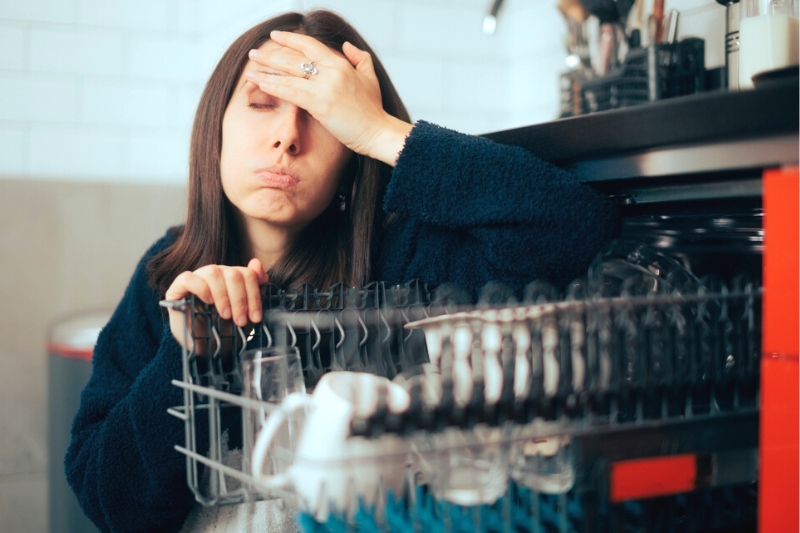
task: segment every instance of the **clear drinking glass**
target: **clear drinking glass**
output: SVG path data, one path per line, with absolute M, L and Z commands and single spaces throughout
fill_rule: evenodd
M 527 426 L 520 427 L 515 433 L 511 449 L 511 477 L 520 484 L 541 493 L 560 494 L 568 492 L 574 485 L 576 476 L 573 447 L 569 435 L 559 435 L 557 430 L 561 428 L 559 423 L 538 420 Z
M 258 433 L 264 425 L 271 412 L 290 394 L 297 392 L 306 393 L 301 359 L 298 351 L 294 347 L 247 350 L 241 354 L 244 383 L 244 397 L 261 402 L 261 406 L 244 409 L 244 462 L 249 463 L 252 452 Z M 292 461 L 297 437 L 304 419 L 299 412 L 289 423 L 284 425 L 275 440 L 275 451 L 270 460 L 274 472 L 283 471 Z M 250 472 L 250 464 L 244 464 L 244 471 Z
M 431 433 L 422 433 L 413 438 L 415 457 L 425 481 L 430 483 L 434 495 L 437 499 L 464 506 L 470 506 L 493 503 L 506 492 L 509 479 L 509 453 L 507 441 L 507 431 L 503 428 L 496 428 L 479 425 L 471 429 L 463 429 L 451 427 L 439 432 Z

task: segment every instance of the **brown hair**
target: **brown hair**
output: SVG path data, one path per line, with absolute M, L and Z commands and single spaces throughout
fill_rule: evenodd
M 340 51 L 345 41 L 371 54 L 382 97 L 383 109 L 393 116 L 409 122 L 409 116 L 379 59 L 357 31 L 337 14 L 324 10 L 316 10 L 306 14 L 286 13 L 264 21 L 241 35 L 228 49 L 220 60 L 205 87 L 196 112 L 190 146 L 188 203 L 187 220 L 175 242 L 152 259 L 149 264 L 150 281 L 162 297 L 176 276 L 185 270 L 193 270 L 208 264 L 245 265 L 250 258 L 244 256 L 242 237 L 235 209 L 222 190 L 220 172 L 223 116 L 248 60 L 248 50 L 257 48 L 267 41 L 272 30 L 298 32 L 315 38 L 332 49 Z M 380 204 L 391 173 L 391 166 L 355 153 L 343 173 L 340 183 L 348 187 L 346 212 L 340 212 L 338 198 L 334 198 L 332 205 L 299 234 L 290 251 L 269 271 L 270 281 L 286 288 L 302 283 L 310 283 L 322 289 L 341 281 L 360 287 L 369 281 L 381 231 L 386 220 Z

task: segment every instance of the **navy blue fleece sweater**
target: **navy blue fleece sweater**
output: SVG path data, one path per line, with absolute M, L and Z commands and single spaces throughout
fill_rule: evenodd
M 540 277 L 560 284 L 580 274 L 600 247 L 616 234 L 620 219 L 612 202 L 563 171 L 518 148 L 499 145 L 485 139 L 458 133 L 419 121 L 408 138 L 393 173 L 385 199 L 385 210 L 400 215 L 384 237 L 376 279 L 400 283 L 417 277 L 433 285 L 452 280 L 473 291 L 493 279 L 518 287 Z M 169 381 L 181 378 L 181 351 L 170 332 L 166 315 L 158 304 L 158 294 L 149 286 L 146 268 L 149 259 L 174 241 L 170 232 L 144 254 L 119 305 L 99 337 L 94 353 L 92 378 L 82 393 L 80 408 L 72 427 L 72 439 L 65 461 L 67 477 L 86 513 L 102 531 L 178 531 L 195 500 L 186 485 L 185 458 L 172 448 L 185 442 L 183 423 L 167 414 L 166 409 L 182 402 L 182 392 Z

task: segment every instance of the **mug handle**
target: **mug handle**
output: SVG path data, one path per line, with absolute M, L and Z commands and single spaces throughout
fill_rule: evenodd
M 299 409 L 311 407 L 314 403 L 312 395 L 300 392 L 289 394 L 282 402 L 279 409 L 275 410 L 266 418 L 266 422 L 259 433 L 252 455 L 252 475 L 269 488 L 282 489 L 289 485 L 290 479 L 287 473 L 283 473 L 272 475 L 263 475 L 262 471 L 266 457 L 278 430 L 290 415 Z

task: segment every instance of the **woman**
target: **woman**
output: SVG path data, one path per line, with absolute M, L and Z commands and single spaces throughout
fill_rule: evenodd
M 285 287 L 307 282 L 325 288 L 340 280 L 359 287 L 374 279 L 400 283 L 417 277 L 434 286 L 451 280 L 473 290 L 494 279 L 519 288 L 536 278 L 562 284 L 581 273 L 597 250 L 616 233 L 620 221 L 612 203 L 568 174 L 524 151 L 419 122 L 413 126 L 382 65 L 355 30 L 335 14 L 319 11 L 278 16 L 254 27 L 234 42 L 217 65 L 199 103 L 191 140 L 189 206 L 186 225 L 170 231 L 143 256 L 119 306 L 97 341 L 92 379 L 84 390 L 66 460 L 67 476 L 87 515 L 104 531 L 178 531 L 192 508 L 193 498 L 186 485 L 185 460 L 173 447 L 184 441 L 183 424 L 165 412 L 182 401 L 181 391 L 169 382 L 181 378 L 182 315 L 164 315 L 157 302 L 195 294 L 239 326 L 262 319 L 259 286 L 269 281 Z

